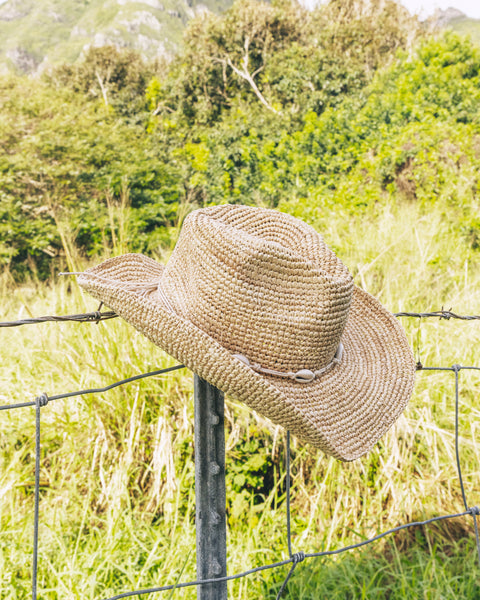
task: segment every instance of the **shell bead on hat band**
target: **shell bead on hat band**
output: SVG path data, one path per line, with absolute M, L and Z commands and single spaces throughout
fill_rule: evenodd
M 307 369 L 302 369 L 294 373 L 292 372 L 286 373 L 265 368 L 257 364 L 251 364 L 247 357 L 241 354 L 233 354 L 233 356 L 248 366 L 253 370 L 257 372 L 291 379 L 300 383 L 309 383 L 326 372 L 335 365 L 340 363 L 343 355 L 343 344 L 340 342 L 334 357 L 331 362 L 325 367 L 316 371 L 312 371 Z

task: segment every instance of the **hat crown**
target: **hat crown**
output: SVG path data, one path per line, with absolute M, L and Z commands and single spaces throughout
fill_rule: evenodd
M 282 371 L 296 371 L 300 369 L 321 369 L 330 363 L 335 354 L 347 319 L 353 291 L 353 280 L 347 268 L 326 245 L 320 235 L 308 225 L 286 214 L 267 209 L 226 205 L 194 211 L 185 219 L 178 242 L 163 274 L 160 286 L 175 312 L 190 321 L 233 353 L 243 354 L 251 361 L 267 368 Z M 180 282 L 183 294 L 176 293 Z

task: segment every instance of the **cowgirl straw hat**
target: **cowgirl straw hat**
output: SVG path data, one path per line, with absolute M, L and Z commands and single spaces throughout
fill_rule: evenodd
M 394 317 L 371 295 L 355 286 L 348 270 L 312 227 L 293 217 L 274 210 L 235 205 L 224 205 L 195 210 L 185 220 L 176 246 L 166 267 L 141 254 L 128 254 L 108 260 L 78 275 L 78 283 L 93 296 L 104 303 L 157 345 L 232 398 L 239 400 L 307 442 L 340 460 L 351 461 L 367 453 L 402 413 L 410 397 L 414 383 L 415 363 L 404 332 Z

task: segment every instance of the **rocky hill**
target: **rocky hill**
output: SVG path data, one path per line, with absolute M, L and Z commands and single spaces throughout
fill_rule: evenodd
M 461 34 L 470 35 L 473 41 L 480 44 L 480 20 L 478 19 L 469 18 L 464 12 L 452 7 L 450 7 L 444 10 L 438 8 L 428 20 L 432 24 L 434 28 L 441 29 L 451 29 Z
M 232 5 L 230 0 L 11 0 L 0 2 L 0 72 L 12 70 L 17 72 L 32 73 L 41 71 L 51 64 L 74 61 L 90 46 L 114 45 L 136 49 L 149 58 L 172 56 L 179 48 L 185 26 L 191 18 L 205 11 L 220 12 Z
M 430 19 L 437 27 L 448 27 L 451 23 L 460 19 L 467 19 L 468 17 L 461 10 L 451 7 L 443 10 L 441 9 L 436 9 Z
M 462 34 L 469 35 L 474 42 L 480 45 L 480 19 L 473 19 L 466 17 L 464 18 L 456 19 L 450 22 L 448 26 L 455 31 Z
M 207 10 L 218 14 L 232 5 L 232 0 L 0 0 L 0 73 L 9 71 L 32 74 L 41 72 L 50 65 L 65 62 L 71 63 L 77 60 L 85 50 L 92 46 L 96 47 L 108 45 L 135 49 L 148 58 L 170 58 L 177 52 L 182 42 L 182 33 L 189 20 Z M 445 10 L 438 9 L 427 21 L 435 28 L 448 28 L 471 35 L 473 40 L 480 43 L 480 20 L 471 19 L 457 9 L 449 8 Z

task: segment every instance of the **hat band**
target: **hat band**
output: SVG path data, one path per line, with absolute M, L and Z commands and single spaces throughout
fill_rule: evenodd
M 300 383 L 308 383 L 319 377 L 341 362 L 343 355 L 344 348 L 342 342 L 340 342 L 334 357 L 328 365 L 321 369 L 314 371 L 306 369 L 302 369 L 296 372 L 283 372 L 263 367 L 256 363 L 251 363 L 248 358 L 241 354 L 233 354 L 233 356 L 256 372 L 290 379 Z

